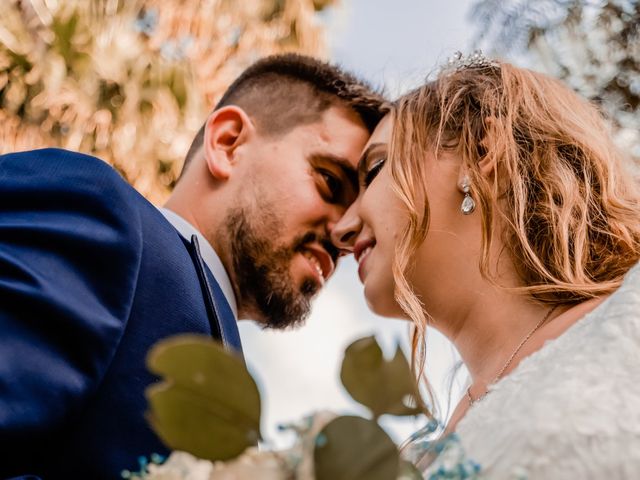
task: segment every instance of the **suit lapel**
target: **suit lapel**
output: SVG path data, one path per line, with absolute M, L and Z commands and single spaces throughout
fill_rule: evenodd
M 226 349 L 231 349 L 242 355 L 242 348 L 237 323 L 232 311 L 222 291 L 214 277 L 206 266 L 200 252 L 199 242 L 196 235 L 192 235 L 191 242 L 185 242 L 188 249 L 196 270 L 203 295 L 208 318 L 213 338 L 222 342 Z

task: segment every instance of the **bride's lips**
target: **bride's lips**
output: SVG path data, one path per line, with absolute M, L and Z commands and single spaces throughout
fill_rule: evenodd
M 364 284 L 364 266 L 367 258 L 374 247 L 376 243 L 374 239 L 364 239 L 356 243 L 354 247 L 354 257 L 359 265 L 358 270 L 358 274 L 360 279 Z
M 302 254 L 308 261 L 312 270 L 317 274 L 321 286 L 331 275 L 335 268 L 333 258 L 328 254 L 324 248 L 318 245 L 310 244 L 312 245 L 305 245 L 302 251 Z

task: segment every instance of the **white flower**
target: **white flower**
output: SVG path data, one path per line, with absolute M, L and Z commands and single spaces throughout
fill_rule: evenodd
M 264 480 L 288 480 L 293 478 L 293 470 L 287 464 L 286 460 L 276 452 L 260 452 L 255 448 L 249 448 L 236 459 L 225 462 L 214 462 L 199 459 L 186 452 L 176 451 L 172 453 L 166 462 L 161 465 L 152 465 L 148 467 L 149 473 L 145 478 L 149 480 L 251 480 L 257 478 Z
M 163 465 L 150 465 L 147 480 L 252 480 L 258 478 L 262 480 L 314 480 L 314 470 L 313 466 L 315 443 L 316 436 L 326 425 L 336 417 L 335 413 L 323 411 L 308 417 L 299 423 L 286 426 L 296 432 L 298 437 L 296 443 L 291 449 L 282 451 L 261 451 L 254 447 L 248 448 L 245 452 L 235 459 L 224 462 L 212 462 L 205 460 L 201 460 L 185 452 L 174 451 Z
M 151 464 L 148 468 L 149 469 L 148 480 L 209 480 L 214 465 L 209 461 L 199 459 L 186 452 L 178 451 L 174 451 L 162 465 Z
M 210 475 L 208 480 L 250 480 L 258 478 L 262 480 L 287 480 L 293 478 L 293 473 L 285 458 L 278 452 L 266 451 L 260 452 L 257 448 L 253 447 L 248 449 L 240 456 L 234 460 L 226 462 L 216 462 Z

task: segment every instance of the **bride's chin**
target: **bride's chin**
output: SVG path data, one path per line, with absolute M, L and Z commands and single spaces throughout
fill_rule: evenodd
M 398 319 L 407 319 L 407 316 L 395 300 L 393 292 L 382 291 L 382 289 L 377 289 L 365 281 L 364 290 L 364 294 L 367 305 L 372 312 L 379 316 Z

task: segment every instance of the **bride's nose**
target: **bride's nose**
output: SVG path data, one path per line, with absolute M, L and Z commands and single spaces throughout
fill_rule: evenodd
M 351 253 L 357 237 L 362 227 L 362 223 L 358 213 L 358 199 L 347 210 L 331 231 L 331 237 L 332 243 L 344 253 Z

